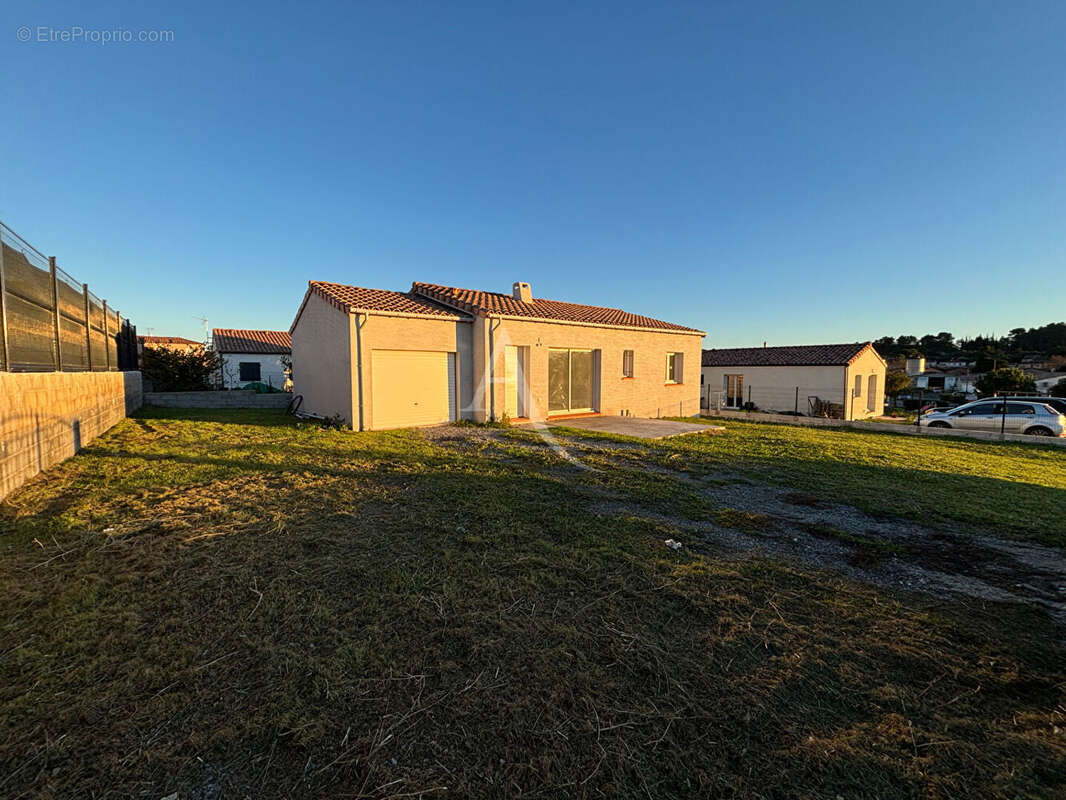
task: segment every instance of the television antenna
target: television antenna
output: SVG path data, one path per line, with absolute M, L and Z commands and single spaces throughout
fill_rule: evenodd
M 209 344 L 210 340 L 210 331 L 208 318 L 206 316 L 198 317 L 194 315 L 193 318 L 198 320 L 203 323 L 204 329 L 204 343 L 205 347 Z

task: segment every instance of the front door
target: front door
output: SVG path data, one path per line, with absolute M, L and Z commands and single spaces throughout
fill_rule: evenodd
M 553 348 L 549 350 L 548 369 L 548 410 L 550 415 L 587 412 L 594 411 L 594 359 L 592 350 L 584 350 Z

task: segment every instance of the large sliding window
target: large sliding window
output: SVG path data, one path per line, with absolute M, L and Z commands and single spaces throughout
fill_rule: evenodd
M 548 372 L 548 401 L 550 414 L 573 413 L 593 411 L 594 395 L 593 387 L 594 373 L 594 363 L 593 350 L 549 349 Z
M 743 374 L 728 374 L 723 376 L 724 380 L 725 398 L 725 406 L 728 408 L 741 408 L 743 404 L 744 386 L 744 378 Z

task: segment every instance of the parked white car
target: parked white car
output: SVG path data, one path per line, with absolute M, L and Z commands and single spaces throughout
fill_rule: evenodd
M 1031 435 L 1061 437 L 1066 436 L 1066 417 L 1047 404 L 1006 400 L 1006 413 L 1004 417 L 1003 398 L 987 398 L 962 405 L 952 409 L 932 411 L 920 417 L 919 425 L 932 428 L 948 428 L 994 432 L 1018 433 Z

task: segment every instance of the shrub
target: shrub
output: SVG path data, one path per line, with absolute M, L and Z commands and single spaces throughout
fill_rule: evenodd
M 910 388 L 912 383 L 911 379 L 905 372 L 896 370 L 886 372 L 885 385 L 885 394 L 891 398 L 895 399 L 900 394 Z
M 222 356 L 212 351 L 207 351 L 202 347 L 187 352 L 158 348 L 146 348 L 141 355 L 140 362 L 142 374 L 149 381 L 154 391 L 193 391 L 210 389 L 218 374 L 222 364 Z
M 978 393 L 982 396 L 989 396 L 1000 392 L 1019 393 L 1032 393 L 1036 391 L 1035 381 L 1033 377 L 1018 367 L 1003 367 L 984 374 L 977 382 L 976 386 Z

